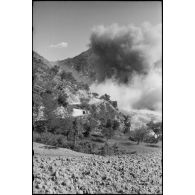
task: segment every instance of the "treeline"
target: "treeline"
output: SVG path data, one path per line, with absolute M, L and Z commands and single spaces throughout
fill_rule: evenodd
M 104 155 L 114 153 L 117 151 L 116 146 L 110 146 L 107 141 L 112 138 L 119 125 L 119 121 L 109 119 L 107 120 L 102 120 L 98 125 L 87 119 L 84 119 L 80 117 L 74 118 L 70 117 L 65 119 L 56 118 L 51 121 L 53 122 L 47 120 L 43 121 L 39 121 L 35 122 L 33 133 L 33 141 L 41 143 L 48 144 L 53 146 L 73 149 L 73 150 L 86 153 L 100 154 Z M 102 136 L 93 135 L 95 127 L 101 129 Z M 101 143 L 104 145 L 100 147 Z

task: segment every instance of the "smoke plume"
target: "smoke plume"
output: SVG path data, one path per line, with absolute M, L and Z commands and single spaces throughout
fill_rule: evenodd
M 106 93 L 112 96 L 110 98 L 117 100 L 119 105 L 119 108 L 127 110 L 132 109 L 140 109 L 161 110 L 162 104 L 162 32 L 161 25 L 153 26 L 148 23 L 146 23 L 139 27 L 133 25 L 125 26 L 119 26 L 115 24 L 107 27 L 103 26 L 98 26 L 94 27 L 91 36 L 90 46 L 93 52 L 90 60 L 96 69 L 97 77 L 97 82 L 90 87 L 92 91 L 98 92 L 100 94 Z

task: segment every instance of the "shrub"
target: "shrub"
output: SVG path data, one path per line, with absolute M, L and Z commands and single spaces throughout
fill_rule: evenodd
M 48 129 L 48 123 L 45 119 L 44 121 L 42 120 L 40 121 L 35 121 L 33 127 L 33 131 L 35 131 L 39 133 L 46 132 Z
M 107 155 L 108 153 L 108 145 L 107 141 L 104 145 L 104 146 L 101 147 L 100 150 L 99 154 L 103 156 Z
M 129 120 L 130 120 L 129 117 L 130 116 L 124 115 L 124 126 L 125 124 L 124 128 L 124 132 L 125 134 L 130 132 L 131 124 Z
M 60 68 L 56 65 L 50 69 L 50 73 L 54 76 L 58 73 L 59 69 Z
M 88 84 L 84 84 L 83 86 L 85 90 L 89 91 L 90 89 Z
M 62 71 L 60 75 L 61 80 L 73 81 L 74 83 L 76 81 L 71 72 Z
M 53 134 L 49 132 L 41 133 L 33 132 L 33 141 L 35 142 L 42 143 L 47 145 L 56 146 L 54 147 L 68 148 L 76 151 L 79 152 L 91 154 L 106 155 L 111 155 L 118 154 L 118 145 L 116 144 L 109 146 L 107 142 L 101 147 L 99 145 L 101 144 L 97 143 L 94 143 L 90 141 L 86 140 L 80 140 L 76 142 L 76 144 L 75 145 L 72 141 L 68 141 L 66 137 L 60 134 Z
M 147 126 L 149 130 L 150 129 L 154 131 L 154 133 L 158 135 L 158 136 L 162 135 L 162 122 L 153 123 L 155 122 L 151 120 L 148 124 L 147 122 Z
M 92 93 L 93 96 L 97 98 L 99 95 L 98 93 Z
M 110 119 L 108 119 L 105 124 L 103 122 L 102 127 L 102 133 L 106 138 L 107 140 L 112 138 L 114 136 L 115 130 L 118 128 L 115 128 L 119 125 L 118 123 L 113 121 Z
M 117 143 L 115 143 L 112 147 L 114 154 L 118 154 L 119 152 L 119 148 Z
M 144 127 L 142 127 L 135 130 L 136 131 L 131 132 L 131 136 L 136 142 L 137 140 L 137 144 L 140 144 L 138 143 L 143 142 L 144 138 L 147 133 L 147 129 Z
M 114 108 L 118 108 L 118 106 L 117 101 L 111 101 L 111 103 Z
M 95 150 L 98 146 L 94 143 L 89 142 L 91 141 L 81 141 L 77 143 L 78 144 L 73 147 L 73 148 L 75 151 L 89 154 L 94 154 L 95 152 Z
M 114 120 L 113 123 L 113 130 L 117 130 L 120 125 L 120 123 L 116 120 Z
M 33 132 L 33 141 L 36 142 L 45 144 L 53 146 L 67 148 L 71 148 L 71 143 L 66 140 L 68 139 L 64 136 L 59 134 L 60 135 L 53 134 L 49 132 L 41 133 Z
M 39 133 L 35 132 L 33 132 L 33 141 L 36 142 L 41 143 L 41 137 Z
M 91 140 L 95 142 L 105 143 L 106 140 L 104 138 L 98 137 L 92 137 L 92 139 Z
M 66 107 L 68 104 L 67 99 L 68 97 L 65 93 L 64 95 L 60 94 L 58 97 L 57 101 L 60 106 Z
M 110 101 L 110 96 L 107 94 L 105 94 L 101 96 L 100 99 L 103 99 L 107 101 Z
M 87 123 L 86 122 L 83 126 L 84 132 L 83 133 L 84 137 L 89 137 L 91 130 L 91 126 Z
M 64 134 L 62 135 L 67 136 L 70 131 L 72 131 L 73 127 L 73 123 L 72 118 L 56 118 L 52 120 L 51 120 L 49 125 L 50 125 L 49 127 L 49 131 L 56 134 Z
M 163 134 L 159 135 L 158 140 L 161 141 L 162 141 L 162 135 Z
M 98 154 L 103 156 L 110 155 L 118 155 L 120 152 L 117 144 L 115 142 L 115 144 L 110 146 L 107 142 L 99 149 L 99 153 Z
M 144 138 L 144 142 L 153 144 L 154 143 L 158 143 L 158 139 L 153 136 L 147 136 Z

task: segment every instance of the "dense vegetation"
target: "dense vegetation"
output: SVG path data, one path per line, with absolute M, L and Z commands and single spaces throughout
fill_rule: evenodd
M 130 131 L 131 128 L 131 118 L 126 115 L 122 115 L 118 110 L 117 102 L 111 100 L 109 95 L 107 94 L 102 95 L 99 99 L 104 100 L 102 104 L 97 105 L 89 104 L 89 97 L 81 97 L 80 100 L 81 104 L 79 105 L 81 109 L 87 110 L 91 113 L 89 117 L 72 117 L 71 113 L 72 109 L 69 104 L 68 99 L 70 95 L 78 92 L 78 90 L 89 91 L 89 86 L 84 83 L 76 81 L 71 72 L 62 71 L 59 66 L 50 67 L 49 62 L 45 60 L 40 56 L 34 52 L 33 59 L 33 141 L 59 147 L 70 148 L 80 152 L 100 154 L 104 155 L 116 153 L 118 152 L 117 145 L 109 145 L 109 141 L 114 135 L 120 131 L 124 134 L 128 134 L 130 132 L 130 140 L 135 141 L 139 144 L 141 142 L 157 143 L 162 137 L 162 123 L 155 123 L 152 121 L 145 126 L 140 128 L 135 131 Z M 60 117 L 56 114 L 56 110 L 60 107 L 67 113 L 66 116 Z M 149 131 L 153 131 L 158 136 L 155 138 L 147 135 Z M 82 71 L 83 67 L 76 66 L 77 71 Z M 93 97 L 99 98 L 97 93 L 93 93 Z M 39 117 L 41 108 L 43 112 L 43 115 Z M 100 134 L 95 133 L 93 132 L 100 132 Z M 66 94 L 68 90 L 69 94 Z

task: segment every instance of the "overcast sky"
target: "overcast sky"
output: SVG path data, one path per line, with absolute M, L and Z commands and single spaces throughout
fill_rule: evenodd
M 133 24 L 138 26 L 145 22 L 149 22 L 153 25 L 161 23 L 161 1 L 151 2 L 129 2 L 131 1 L 117 2 L 86 2 L 88 1 L 78 2 L 54 2 L 50 1 L 46 2 L 42 1 L 43 2 L 34 2 L 33 11 L 33 49 L 47 59 L 52 61 L 57 60 L 65 59 L 69 57 L 73 57 L 88 49 L 89 40 L 92 28 L 97 25 L 110 25 L 117 22 L 120 25 L 126 25 Z

